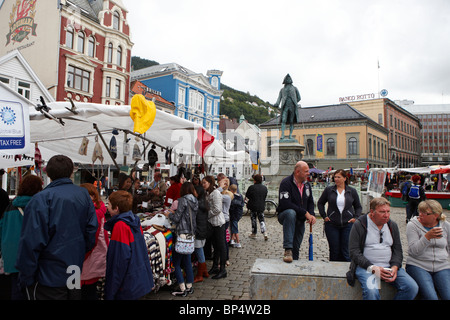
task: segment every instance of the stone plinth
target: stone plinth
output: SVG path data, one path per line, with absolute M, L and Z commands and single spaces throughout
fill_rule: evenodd
M 272 185 L 279 185 L 282 179 L 292 174 L 292 173 L 297 162 L 302 160 L 303 156 L 302 154 L 305 149 L 305 147 L 298 143 L 298 141 L 294 139 L 284 139 L 272 144 L 271 149 L 271 153 L 270 164 L 262 168 L 267 181 L 270 181 Z
M 257 259 L 254 264 L 250 272 L 250 298 L 256 300 L 362 300 L 362 292 L 360 284 L 357 279 L 353 287 L 348 285 L 346 278 L 346 273 L 349 268 L 349 263 L 345 262 L 334 262 L 312 261 L 301 260 L 290 263 L 285 263 L 280 259 Z M 381 280 L 381 286 L 380 293 L 382 299 L 392 299 L 396 293 L 395 288 Z

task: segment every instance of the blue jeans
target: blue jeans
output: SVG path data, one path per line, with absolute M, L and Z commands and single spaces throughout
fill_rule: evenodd
M 397 273 L 397 277 L 395 281 L 389 284 L 395 286 L 397 290 L 397 294 L 395 295 L 394 300 L 413 300 L 416 296 L 418 292 L 418 285 L 411 276 L 410 277 L 403 268 L 400 268 Z M 375 275 L 362 268 L 357 265 L 356 272 L 356 276 L 361 284 L 363 295 L 363 300 L 380 300 L 379 290 L 375 284 Z
M 450 300 L 450 269 L 445 269 L 441 271 L 437 272 L 429 272 L 419 267 L 411 265 L 406 265 L 406 272 L 418 283 L 420 296 L 424 300 L 438 300 L 438 293 L 442 300 Z
M 354 223 L 350 223 L 344 226 L 337 226 L 329 222 L 325 222 L 325 231 L 329 246 L 329 250 L 330 254 L 329 259 L 331 261 L 339 261 L 350 262 L 349 252 L 348 248 L 350 231 Z
M 278 214 L 278 219 L 279 223 L 283 225 L 283 249 L 292 249 L 292 255 L 294 260 L 298 260 L 299 256 L 300 246 L 302 242 L 305 230 L 305 221 L 299 220 L 298 221 L 296 211 L 292 209 L 288 209 Z
M 174 249 L 173 254 L 173 262 L 175 270 L 175 275 L 178 283 L 185 283 L 181 267 L 182 264 L 185 271 L 186 275 L 186 283 L 192 283 L 194 282 L 194 278 L 192 266 L 191 261 L 191 255 L 186 255 L 177 253 Z
M 205 256 L 204 252 L 203 247 L 199 247 L 201 248 L 195 248 L 195 253 L 197 257 L 198 262 L 200 263 L 204 263 L 206 260 L 205 261 Z

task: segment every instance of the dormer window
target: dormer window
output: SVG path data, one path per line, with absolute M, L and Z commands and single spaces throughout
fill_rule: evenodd
M 116 30 L 120 30 L 120 16 L 119 12 L 115 11 L 113 15 L 113 29 Z
M 73 49 L 74 29 L 70 26 L 68 26 L 66 30 L 66 46 L 71 49 Z
M 84 53 L 85 41 L 85 36 L 83 32 L 79 32 L 78 34 L 77 47 L 77 51 L 81 53 Z

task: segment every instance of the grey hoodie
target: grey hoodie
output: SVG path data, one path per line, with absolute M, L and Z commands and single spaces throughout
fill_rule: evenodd
M 178 199 L 178 203 L 177 210 L 169 215 L 169 217 L 176 226 L 176 230 L 178 235 L 183 234 L 195 234 L 196 228 L 196 216 L 198 208 L 198 202 L 196 197 L 192 194 L 188 194 Z M 192 228 L 191 226 L 190 213 L 192 216 Z
M 450 245 L 450 224 L 444 221 L 439 223 L 439 227 L 442 227 L 443 231 L 443 237 L 438 239 L 433 239 L 427 240 L 424 235 L 428 232 L 419 221 L 417 216 L 410 220 L 407 226 L 408 254 L 406 264 L 417 266 L 429 272 L 437 272 L 446 269 L 450 269 L 449 255 Z

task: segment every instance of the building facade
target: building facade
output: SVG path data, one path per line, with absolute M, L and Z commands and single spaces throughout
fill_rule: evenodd
M 159 110 L 173 115 L 175 110 L 174 104 L 168 101 L 161 96 L 161 93 L 146 86 L 139 81 L 132 81 L 130 89 L 130 98 L 137 94 L 143 95 L 147 100 L 154 101 L 156 108 Z
M 222 71 L 214 70 L 207 71 L 207 76 L 192 71 L 175 63 L 170 63 L 150 67 L 138 70 L 132 72 L 132 81 L 138 80 L 147 86 L 162 93 L 162 96 L 169 101 L 174 102 L 175 106 L 175 115 L 193 122 L 200 124 L 218 139 L 220 116 L 220 99 L 224 91 L 220 90 Z
M 419 118 L 422 126 L 420 134 L 421 144 L 421 161 L 423 166 L 438 165 L 446 165 L 450 163 L 450 105 L 446 104 L 420 105 L 415 105 L 413 101 L 397 101 L 398 104 Z
M 15 49 L 20 51 L 56 101 L 71 99 L 75 101 L 118 105 L 128 104 L 129 100 L 132 43 L 130 39 L 130 30 L 127 20 L 127 12 L 121 0 L 5 0 L 0 10 L 0 31 L 4 36 L 4 44 L 0 44 L 0 57 Z
M 388 130 L 365 115 L 347 104 L 336 105 L 304 108 L 299 108 L 299 116 L 302 121 L 294 126 L 293 137 L 302 145 L 306 147 L 302 157 L 310 166 L 325 170 L 331 167 L 335 169 L 358 168 L 365 168 L 368 162 L 369 167 L 386 167 L 388 162 Z M 263 173 L 271 166 L 272 146 L 281 138 L 279 116 L 261 125 L 261 164 Z
M 421 126 L 420 119 L 391 100 L 386 99 L 378 99 L 354 102 L 348 103 L 354 108 L 365 114 L 373 120 L 384 127 L 389 130 L 388 141 L 389 167 L 408 168 L 417 167 L 421 165 L 421 135 L 420 137 Z

